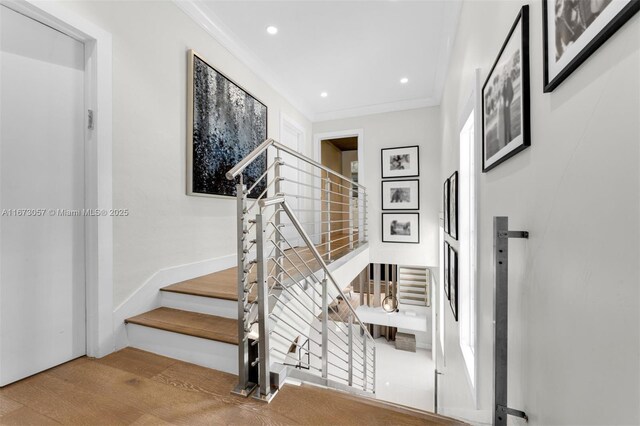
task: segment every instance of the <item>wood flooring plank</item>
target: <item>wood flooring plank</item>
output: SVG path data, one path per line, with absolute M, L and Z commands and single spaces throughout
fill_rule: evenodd
M 0 416 L 3 416 L 13 411 L 23 407 L 23 405 L 13 400 L 2 394 L 2 392 L 0 389 Z
M 126 348 L 122 350 L 111 354 L 96 360 L 96 362 L 126 371 L 143 377 L 150 378 L 156 375 L 177 362 L 177 360 L 143 351 L 133 348 Z
M 6 413 L 0 416 L 0 424 L 28 424 L 38 425 L 57 424 L 108 425 L 127 424 L 142 426 L 174 424 L 195 425 L 225 424 L 230 425 L 247 425 L 251 424 L 274 425 L 427 425 L 458 424 L 450 419 L 407 410 L 331 390 L 305 385 L 301 386 L 285 385 L 269 405 L 250 398 L 241 398 L 229 394 L 237 381 L 236 376 L 134 349 L 126 349 L 99 360 L 81 358 L 0 389 L 0 409 Z M 146 358 L 149 362 L 149 369 L 141 366 Z M 148 376 L 163 367 L 167 366 L 152 377 Z
M 0 425 L 14 426 L 40 426 L 59 425 L 60 423 L 29 408 L 24 406 L 7 414 L 0 417 Z
M 138 419 L 143 413 L 135 407 L 73 385 L 69 382 L 54 376 L 54 369 L 47 372 L 42 373 L 11 385 L 2 390 L 7 396 L 40 414 L 64 424 L 82 425 L 89 424 L 102 424 L 107 425 L 128 424 Z M 79 366 L 88 365 L 84 363 Z
M 125 322 L 154 328 L 188 335 L 237 345 L 238 344 L 237 325 L 237 320 L 199 313 L 170 308 L 162 307 L 128 319 Z

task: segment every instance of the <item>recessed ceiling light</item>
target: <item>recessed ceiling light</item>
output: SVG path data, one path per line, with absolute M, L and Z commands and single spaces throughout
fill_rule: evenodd
M 320 95 L 321 97 L 326 98 L 328 95 L 328 93 L 326 92 L 322 92 Z
M 400 79 L 400 83 L 403 84 L 409 83 L 407 82 L 409 81 L 408 78 L 404 77 Z
M 278 33 L 278 28 L 274 26 L 268 26 L 266 29 L 266 30 L 270 35 L 274 35 Z

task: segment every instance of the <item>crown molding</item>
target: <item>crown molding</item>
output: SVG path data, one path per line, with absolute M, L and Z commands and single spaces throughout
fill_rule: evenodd
M 238 41 L 233 32 L 226 27 L 223 22 L 219 19 L 209 10 L 208 14 L 203 8 L 203 2 L 200 0 L 173 0 L 175 5 L 199 25 L 210 35 L 234 56 L 243 63 L 254 73 L 285 99 L 311 122 L 313 119 L 314 113 L 303 100 L 293 95 L 290 91 L 286 90 L 284 85 L 275 75 L 266 64 L 262 61 L 247 47 Z
M 369 105 L 351 108 L 321 112 L 316 112 L 302 99 L 286 88 L 286 84 L 278 78 L 268 65 L 258 58 L 248 47 L 241 43 L 235 35 L 210 9 L 206 8 L 202 0 L 173 0 L 174 4 L 199 25 L 212 37 L 288 102 L 310 121 L 315 122 L 357 117 L 367 115 L 436 106 L 440 104 L 443 93 L 445 78 L 451 55 L 454 40 L 449 39 L 447 45 L 438 51 L 438 62 L 441 64 L 435 76 L 435 87 L 436 91 L 432 97 Z M 451 24 L 456 25 L 459 17 L 462 0 L 453 0 L 458 6 L 452 13 L 443 20 L 443 25 Z
M 414 109 L 437 106 L 439 105 L 439 100 L 432 98 L 420 98 L 418 99 L 408 100 L 389 103 L 377 104 L 353 108 L 334 111 L 330 111 L 314 114 L 314 122 L 334 120 L 376 114 Z

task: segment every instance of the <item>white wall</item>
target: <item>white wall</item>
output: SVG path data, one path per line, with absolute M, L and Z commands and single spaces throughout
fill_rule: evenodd
M 440 156 L 439 108 L 421 108 L 412 110 L 372 115 L 313 123 L 313 134 L 360 129 L 364 132 L 364 148 L 363 153 L 364 174 L 359 170 L 359 181 L 367 188 L 368 200 L 368 236 L 370 245 L 371 263 L 392 263 L 404 265 L 429 266 L 437 266 L 438 212 L 440 204 L 439 162 Z M 382 243 L 381 216 L 381 148 L 420 145 L 420 244 Z
M 480 411 L 473 407 L 458 341 L 458 324 L 454 322 L 450 310 L 446 309 L 446 364 L 440 385 L 444 414 L 462 415 L 474 421 L 490 419 L 492 392 L 492 216 L 509 215 L 511 228 L 530 231 L 529 241 L 514 240 L 510 244 L 509 406 L 526 411 L 532 424 L 640 424 L 639 315 L 640 165 L 640 15 L 634 17 L 552 93 L 542 94 L 542 14 L 540 0 L 530 5 L 531 103 L 532 146 L 479 179 L 479 327 Z M 458 168 L 458 124 L 476 68 L 481 68 L 484 80 L 523 1 L 466 1 L 463 7 L 441 108 L 443 141 L 441 182 Z
M 166 268 L 234 255 L 236 251 L 236 199 L 218 199 L 186 196 L 186 122 L 187 50 L 191 48 L 198 52 L 219 70 L 233 79 L 268 106 L 268 132 L 270 137 L 279 138 L 281 111 L 300 123 L 307 133 L 302 152 L 310 156 L 311 124 L 270 87 L 227 51 L 171 2 L 101 2 L 61 2 L 66 7 L 113 34 L 113 208 L 130 210 L 130 217 L 114 219 L 114 303 L 117 307 L 157 272 Z

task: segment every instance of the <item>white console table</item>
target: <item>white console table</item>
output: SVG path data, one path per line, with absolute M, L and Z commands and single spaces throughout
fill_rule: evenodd
M 356 312 L 363 323 L 394 327 L 407 330 L 427 332 L 427 319 L 426 312 L 421 312 L 417 310 L 407 309 L 402 309 L 398 312 L 387 313 L 382 307 L 371 307 L 364 305 L 356 308 Z M 407 314 L 414 311 L 415 315 Z

